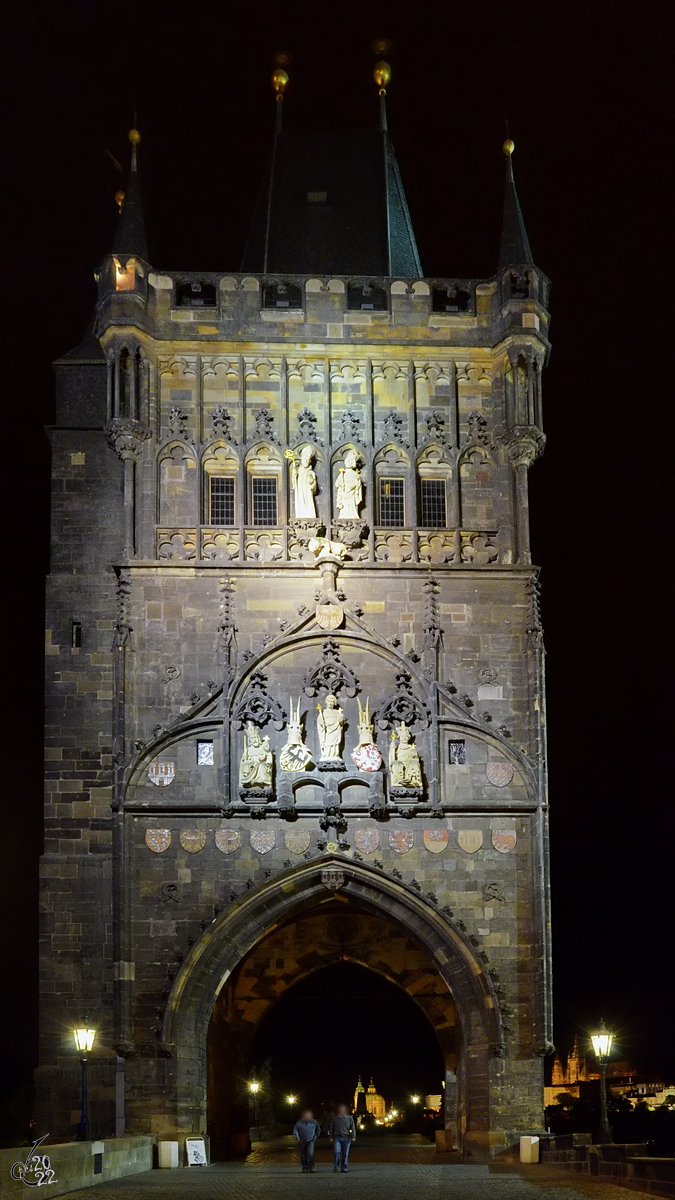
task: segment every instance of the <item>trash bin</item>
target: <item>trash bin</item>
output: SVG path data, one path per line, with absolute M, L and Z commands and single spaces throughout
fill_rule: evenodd
M 158 1141 L 158 1164 L 159 1168 L 169 1168 L 173 1169 L 179 1167 L 179 1141 Z
M 520 1138 L 520 1159 L 521 1163 L 539 1163 L 539 1136 L 524 1136 Z

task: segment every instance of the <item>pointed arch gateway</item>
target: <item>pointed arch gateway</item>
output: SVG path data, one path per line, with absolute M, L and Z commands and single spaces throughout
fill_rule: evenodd
M 501 1052 L 503 1037 L 498 1005 L 486 969 L 468 942 L 435 905 L 405 884 L 370 865 L 330 854 L 297 865 L 242 896 L 207 928 L 192 948 L 176 976 L 166 1008 L 162 1032 L 164 1053 L 171 1059 L 172 1112 L 165 1114 L 180 1134 L 206 1129 L 207 1077 L 207 1041 L 210 1019 L 220 992 L 235 969 L 264 937 L 278 926 L 325 902 L 337 887 L 340 895 L 367 913 L 383 916 L 400 927 L 424 950 L 455 1002 L 461 1030 L 461 1045 L 457 1070 L 459 1124 L 465 1150 L 482 1151 L 488 1144 L 490 1121 L 490 1095 L 493 1066 Z

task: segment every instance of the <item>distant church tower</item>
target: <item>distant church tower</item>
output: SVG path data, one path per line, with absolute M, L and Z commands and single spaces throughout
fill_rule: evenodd
M 379 62 L 380 126 L 367 132 L 310 135 L 281 127 L 285 71 L 274 72 L 278 116 L 274 152 L 240 271 L 196 273 L 156 269 L 147 247 L 139 180 L 139 135 L 133 130 L 131 169 L 115 241 L 98 272 L 99 296 L 92 333 L 56 364 L 57 414 L 53 430 L 52 556 L 47 599 L 47 758 L 43 900 L 41 1064 L 37 1073 L 40 1133 L 72 1136 L 78 1108 L 79 1066 L 69 1030 L 86 1019 L 97 1032 L 90 1063 L 92 1136 L 212 1134 L 212 1145 L 233 1146 L 249 1120 L 241 1092 L 254 1025 L 241 1017 L 247 955 L 276 930 L 335 909 L 382 932 L 367 965 L 409 991 L 436 1031 L 444 1062 L 445 1128 L 469 1156 L 496 1154 L 542 1125 L 543 1056 L 551 1049 L 546 785 L 542 635 L 529 541 L 528 470 L 543 449 L 541 379 L 548 352 L 547 279 L 534 265 L 516 193 L 509 142 L 501 250 L 494 275 L 483 280 L 424 277 L 384 108 L 389 68 Z M 321 935 L 313 952 L 276 967 L 273 999 L 305 973 L 327 943 Z

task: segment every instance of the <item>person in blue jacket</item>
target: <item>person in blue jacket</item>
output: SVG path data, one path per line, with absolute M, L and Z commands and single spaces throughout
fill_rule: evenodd
M 318 1122 L 314 1119 L 313 1114 L 310 1110 L 305 1110 L 301 1114 L 293 1129 L 293 1136 L 299 1144 L 302 1170 L 303 1173 L 315 1173 L 314 1158 L 316 1141 L 322 1131 Z

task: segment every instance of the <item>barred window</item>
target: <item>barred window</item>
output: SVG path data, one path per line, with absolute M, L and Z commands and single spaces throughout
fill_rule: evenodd
M 423 478 L 420 482 L 421 508 L 421 525 L 426 528 L 445 528 L 447 522 L 446 499 L 446 483 L 444 479 L 437 479 Z
M 277 526 L 277 482 L 274 476 L 252 476 L 252 510 L 253 524 L 257 526 Z
M 466 765 L 466 746 L 464 740 L 451 740 L 449 743 L 449 761 L 450 765 Z
M 226 526 L 231 526 L 235 524 L 235 482 L 233 477 L 223 476 L 210 476 L 209 483 L 209 520 L 211 525 Z
M 404 478 L 379 478 L 379 522 L 382 527 L 403 527 L 405 523 Z

